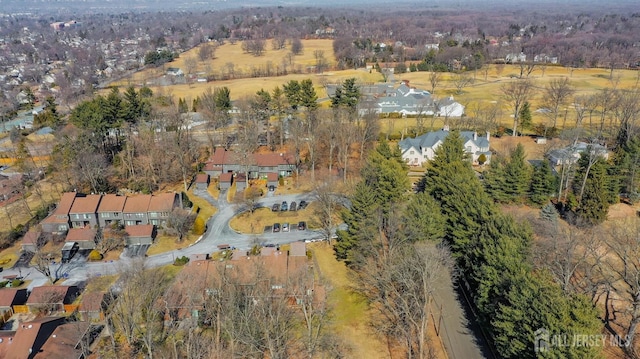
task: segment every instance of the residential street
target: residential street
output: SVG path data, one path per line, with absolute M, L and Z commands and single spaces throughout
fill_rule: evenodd
M 220 200 L 216 200 L 206 191 L 195 190 L 195 194 L 205 199 L 219 209 L 207 222 L 207 231 L 197 242 L 190 246 L 152 256 L 146 257 L 145 262 L 148 267 L 156 267 L 171 264 L 178 257 L 199 254 L 211 253 L 218 250 L 218 245 L 227 244 L 238 249 L 248 250 L 256 243 L 269 243 L 279 245 L 307 239 L 322 239 L 322 233 L 313 230 L 299 231 L 295 229 L 289 232 L 267 233 L 260 235 L 249 235 L 237 233 L 229 227 L 229 221 L 237 214 L 243 211 L 237 206 L 226 201 L 226 192 L 222 192 L 219 196 Z M 76 260 L 66 264 L 51 264 L 52 272 L 57 271 L 66 277 L 65 284 L 72 284 L 81 283 L 91 277 L 116 274 L 124 268 L 131 258 L 121 256 L 120 260 L 105 262 L 89 262 L 82 260 Z M 27 280 L 32 280 L 28 289 L 46 284 L 47 278 L 33 268 L 13 268 L 4 270 L 2 276 L 15 275 L 22 276 Z M 305 200 L 310 201 L 312 194 L 294 194 L 292 195 L 275 195 L 265 198 L 259 202 L 260 206 L 269 208 L 275 203 Z
M 266 233 L 259 235 L 249 235 L 237 233 L 229 227 L 230 220 L 243 210 L 236 205 L 226 202 L 226 192 L 220 193 L 219 200 L 212 198 L 208 192 L 195 190 L 195 194 L 213 204 L 219 210 L 207 221 L 207 231 L 198 241 L 190 246 L 161 254 L 146 257 L 145 262 L 148 267 L 156 267 L 171 264 L 177 257 L 216 252 L 219 244 L 227 244 L 238 249 L 249 250 L 255 243 L 280 245 L 300 240 L 323 238 L 322 232 L 309 230 L 299 231 L 293 227 L 290 232 Z M 450 359 L 492 358 L 477 326 L 470 324 L 467 318 L 471 318 L 472 314 L 460 290 L 456 288 L 447 274 L 439 284 L 435 295 L 434 316 L 438 322 L 441 312 L 440 334 Z M 89 262 L 79 257 L 64 265 L 51 264 L 51 271 L 59 271 L 59 275 L 66 277 L 65 284 L 71 285 L 81 283 L 92 277 L 116 274 L 124 269 L 131 258 L 121 256 L 120 260 L 105 262 Z M 14 268 L 4 270 L 3 275 L 18 275 L 32 281 L 28 289 L 46 284 L 47 278 L 33 268 Z M 259 206 L 269 208 L 276 203 L 305 200 L 309 202 L 313 200 L 312 193 L 289 195 L 270 195 L 259 202 Z
M 455 287 L 448 272 L 442 276 L 434 296 L 435 303 L 434 308 L 434 313 L 437 328 L 440 315 L 442 315 L 442 319 L 440 325 L 440 336 L 448 354 L 448 359 L 467 359 L 494 358 L 491 353 L 476 323 L 471 321 L 469 318 L 473 318 L 473 314 L 460 289 Z

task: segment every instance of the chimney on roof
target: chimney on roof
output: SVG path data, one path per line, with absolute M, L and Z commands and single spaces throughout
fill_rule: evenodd
M 478 132 L 474 131 L 473 136 L 473 140 L 476 141 L 477 141 L 478 138 L 477 133 Z
M 486 131 L 486 138 L 488 142 L 490 139 L 490 131 Z
M 410 81 L 408 80 L 402 80 L 402 83 L 405 85 L 409 87 Z
M 448 132 L 449 131 L 449 127 L 450 126 L 446 125 L 443 127 L 443 131 L 447 131 Z

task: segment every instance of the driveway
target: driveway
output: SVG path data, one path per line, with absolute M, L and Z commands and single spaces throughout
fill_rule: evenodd
M 489 347 L 477 322 L 474 320 L 475 316 L 462 290 L 453 281 L 449 273 L 444 273 L 438 278 L 437 288 L 434 294 L 435 308 L 434 307 L 436 322 L 441 317 L 442 319 L 439 326 L 440 336 L 446 349 L 447 355 L 449 359 L 488 358 L 495 358 Z

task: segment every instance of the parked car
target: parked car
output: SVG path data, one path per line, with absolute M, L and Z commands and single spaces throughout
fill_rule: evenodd
M 305 200 L 301 200 L 303 201 L 300 201 L 298 208 L 300 210 L 305 209 L 308 204 Z
M 306 230 L 306 222 L 304 221 L 300 221 L 298 224 L 298 230 Z
M 274 185 L 270 185 L 268 188 L 269 193 L 270 192 L 274 192 L 275 191 L 275 187 Z
M 290 203 L 289 210 L 292 211 L 296 211 L 297 207 L 296 202 L 294 201 Z
M 79 250 L 79 244 L 76 242 L 66 242 L 64 246 L 62 248 L 62 257 L 61 259 L 62 263 L 66 263 L 70 261 L 75 255 Z
M 283 201 L 280 208 L 281 211 L 287 211 L 288 209 L 288 205 L 286 201 Z
M 282 231 L 285 232 L 289 232 L 290 229 L 289 224 L 290 223 L 284 223 L 282 226 Z
M 275 248 L 276 246 L 275 244 L 271 243 L 267 244 L 266 243 L 265 247 Z
M 273 229 L 274 234 L 276 232 L 280 232 L 280 230 L 281 228 L 279 223 L 274 223 L 273 227 L 272 227 Z
M 272 207 L 272 211 L 275 212 L 279 211 L 280 209 L 280 205 L 277 203 L 275 203 Z

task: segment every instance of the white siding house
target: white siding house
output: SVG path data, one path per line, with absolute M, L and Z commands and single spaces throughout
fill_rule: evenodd
M 408 165 L 413 166 L 421 166 L 426 162 L 434 158 L 436 149 L 441 145 L 444 140 L 449 134 L 449 130 L 445 127 L 443 130 L 427 133 L 415 138 L 407 138 L 399 142 L 399 146 L 401 150 L 402 156 Z M 491 155 L 489 147 L 490 143 L 490 134 L 487 132 L 485 136 L 478 136 L 477 132 L 473 131 L 461 131 L 460 134 L 464 141 L 464 148 L 474 163 L 478 163 L 478 159 L 483 153 L 487 159 L 485 163 L 489 163 Z

